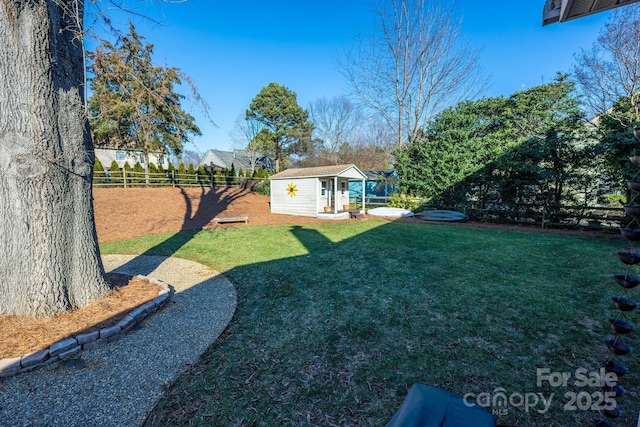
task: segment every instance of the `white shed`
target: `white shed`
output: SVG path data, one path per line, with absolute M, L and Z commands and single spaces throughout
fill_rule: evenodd
M 349 218 L 350 214 L 349 209 L 344 209 L 349 203 L 349 181 L 362 181 L 363 187 L 367 177 L 354 164 L 292 169 L 288 169 L 270 177 L 271 195 L 271 213 L 307 216 L 330 219 L 338 219 Z M 364 195 L 363 193 L 362 214 L 364 211 Z

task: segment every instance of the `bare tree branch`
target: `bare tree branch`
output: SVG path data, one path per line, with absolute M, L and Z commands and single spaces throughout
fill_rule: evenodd
M 236 119 L 232 130 L 229 135 L 236 146 L 242 149 L 246 152 L 250 166 L 252 175 L 256 171 L 259 161 L 263 157 L 262 140 L 259 138 L 260 132 L 266 127 L 257 120 L 245 117 L 245 113 L 241 113 Z
M 360 109 L 350 99 L 345 96 L 338 96 L 331 99 L 321 97 L 310 103 L 309 109 L 310 119 L 314 126 L 314 136 L 322 141 L 323 149 L 331 158 L 331 163 L 338 164 L 339 160 L 338 156 L 338 152 L 342 144 L 346 142 L 352 142 L 356 132 L 363 120 L 363 115 Z
M 636 122 L 640 121 L 640 112 L 638 104 L 640 100 L 640 5 L 630 5 L 622 9 L 616 9 L 612 14 L 600 33 L 597 40 L 590 51 L 582 50 L 576 57 L 577 64 L 574 68 L 574 74 L 584 94 L 584 98 L 589 108 L 594 115 L 600 115 L 610 111 L 611 107 L 623 98 L 629 98 L 634 108 L 634 118 Z M 625 121 L 620 116 L 618 120 Z
M 376 112 L 394 131 L 398 145 L 414 140 L 418 133 L 436 113 L 464 99 L 477 95 L 484 81 L 479 66 L 479 50 L 471 48 L 462 38 L 460 20 L 455 17 L 452 8 L 446 9 L 438 1 L 412 0 L 389 0 L 378 9 L 378 27 L 372 37 L 359 39 L 356 48 L 345 53 L 345 57 L 339 60 L 339 69 L 351 85 L 354 93 L 366 107 Z

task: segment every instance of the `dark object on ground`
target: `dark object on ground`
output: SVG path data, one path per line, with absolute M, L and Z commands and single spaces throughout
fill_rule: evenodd
M 445 221 L 449 222 L 466 221 L 469 219 L 467 215 L 463 213 L 455 211 L 449 210 L 427 210 L 415 215 L 429 221 Z
M 386 427 L 496 427 L 495 418 L 487 411 L 478 405 L 471 399 L 466 401 L 461 397 L 447 391 L 416 382 L 410 389 L 400 408 Z

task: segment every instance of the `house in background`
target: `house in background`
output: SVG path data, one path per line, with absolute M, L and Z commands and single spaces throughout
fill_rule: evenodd
M 136 150 L 113 148 L 101 146 L 95 146 L 95 156 L 99 159 L 105 170 L 109 170 L 112 162 L 115 160 L 120 168 L 122 168 L 126 162 L 132 167 L 138 162 L 142 165 L 144 165 L 144 155 L 142 151 Z M 167 169 L 169 164 L 168 157 L 165 153 L 158 152 L 149 154 L 149 162 Z
M 349 186 L 349 181 L 359 181 L 363 189 L 367 178 L 354 164 L 291 169 L 287 169 L 270 177 L 271 201 L 270 205 L 272 213 L 314 217 L 328 219 L 348 219 L 350 215 L 348 204 L 350 195 Z M 363 202 L 361 213 L 364 212 L 365 207 Z
M 206 170 L 231 170 L 232 164 L 237 172 L 242 168 L 243 172 L 247 170 L 251 171 L 251 157 L 249 152 L 244 150 L 223 151 L 219 150 L 208 150 L 197 167 L 203 166 Z M 273 173 L 273 163 L 269 157 L 264 155 L 260 155 L 254 159 L 254 171 L 261 167 Z
M 373 171 L 363 171 L 367 178 L 365 186 L 365 192 L 368 197 L 390 197 L 396 190 L 396 182 L 398 178 L 398 173 L 394 170 L 377 170 Z M 350 197 L 362 198 L 362 186 L 358 183 L 352 180 L 349 184 Z

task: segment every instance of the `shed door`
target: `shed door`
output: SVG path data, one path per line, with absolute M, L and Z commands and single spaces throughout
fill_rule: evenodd
M 329 179 L 322 179 L 321 182 L 321 195 L 320 199 L 322 204 L 325 206 L 332 206 L 332 193 L 333 181 Z

